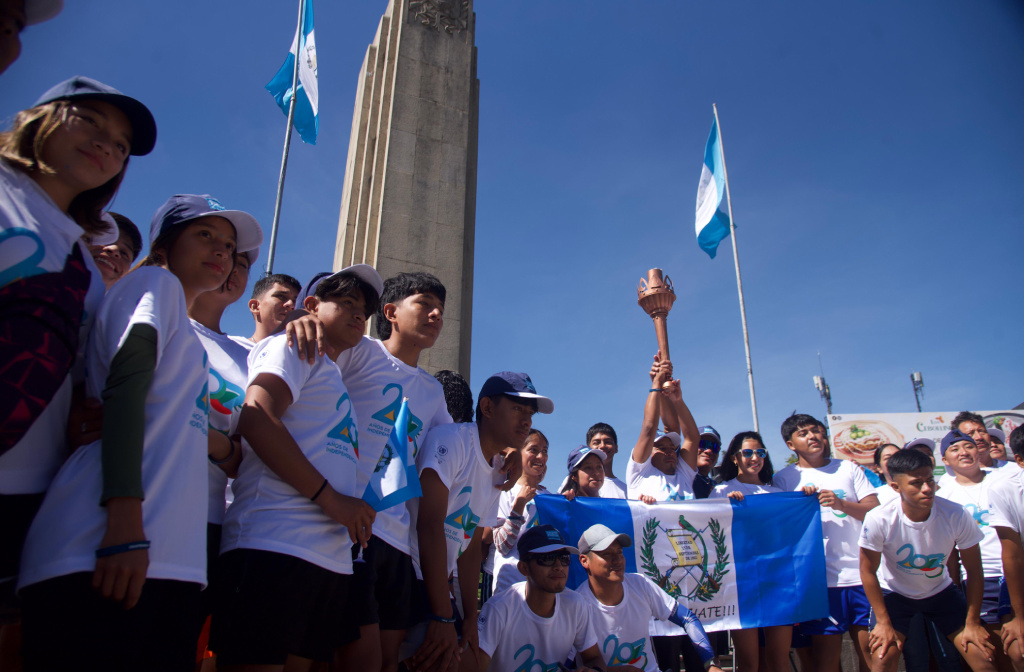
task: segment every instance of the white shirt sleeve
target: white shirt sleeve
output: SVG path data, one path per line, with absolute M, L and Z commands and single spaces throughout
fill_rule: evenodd
M 642 592 L 650 604 L 651 612 L 657 620 L 667 621 L 671 617 L 676 608 L 676 601 L 663 590 L 658 587 L 650 578 L 641 575 L 643 580 L 642 587 Z
M 863 522 L 859 544 L 861 548 L 878 552 L 882 552 L 885 540 L 884 525 L 884 520 L 882 516 L 877 514 L 881 508 L 874 508 L 866 514 Z
M 586 600 L 578 596 L 579 612 L 579 617 L 576 626 L 576 634 L 574 640 L 574 647 L 578 652 L 582 652 L 598 644 L 598 640 L 594 625 L 594 619 L 592 613 L 592 608 Z
M 436 472 L 442 483 L 450 490 L 452 484 L 459 471 L 459 466 L 456 458 L 465 452 L 460 445 L 453 445 L 453 440 L 460 438 L 453 432 L 445 431 L 445 426 L 434 429 L 427 434 L 423 447 L 419 452 L 416 459 L 419 471 L 430 469 Z
M 299 400 L 301 390 L 311 375 L 312 369 L 305 357 L 300 357 L 296 346 L 287 346 L 287 339 L 284 333 L 264 339 L 250 355 L 247 387 L 254 381 L 259 374 L 264 373 L 273 375 L 285 382 L 291 392 L 293 404 Z
M 868 480 L 862 468 L 856 464 L 851 462 L 850 464 L 853 469 L 853 476 L 854 492 L 858 502 L 862 500 L 869 495 L 873 495 L 877 496 L 875 489 Z
M 492 657 L 499 642 L 504 620 L 496 613 L 498 602 L 489 599 L 484 605 L 478 617 L 478 639 L 480 648 L 483 652 Z

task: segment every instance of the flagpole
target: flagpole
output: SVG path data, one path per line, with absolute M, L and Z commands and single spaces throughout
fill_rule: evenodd
M 283 189 L 287 167 L 297 93 L 299 62 L 304 37 L 302 33 L 306 0 L 299 0 L 298 26 L 296 36 L 296 52 L 294 56 L 294 61 L 291 94 L 287 119 L 286 135 L 283 152 L 276 197 L 269 248 L 266 275 L 273 274 L 273 268 L 281 205 L 283 196 Z
M 731 199 L 721 127 L 718 117 L 717 106 L 713 104 L 714 115 L 719 137 L 719 144 L 722 156 L 723 169 L 730 224 L 730 229 L 735 267 L 746 357 L 746 361 L 754 426 L 755 431 L 759 431 L 759 427 L 750 350 L 748 329 L 745 309 L 745 305 L 738 254 L 735 228 L 731 204 Z

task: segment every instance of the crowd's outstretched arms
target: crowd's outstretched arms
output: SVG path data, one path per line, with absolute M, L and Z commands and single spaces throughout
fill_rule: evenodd
M 672 414 L 679 419 L 681 440 L 680 457 L 692 470 L 696 470 L 699 445 L 699 430 L 689 410 L 682 397 L 680 380 L 670 380 L 664 394 L 672 406 Z
M 652 386 L 648 394 L 645 404 L 643 422 L 640 433 L 631 455 L 634 462 L 641 464 L 647 462 L 650 458 L 659 423 L 659 406 L 662 395 L 660 391 L 663 384 L 667 379 L 671 368 L 670 362 L 661 362 L 656 359 L 652 369 Z

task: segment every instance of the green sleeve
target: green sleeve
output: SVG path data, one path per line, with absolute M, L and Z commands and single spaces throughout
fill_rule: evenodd
M 112 360 L 102 396 L 104 404 L 101 453 L 103 484 L 100 505 L 114 497 L 130 497 L 145 499 L 142 484 L 142 459 L 145 431 L 145 404 L 156 366 L 158 334 L 151 325 L 136 324 L 131 329 L 123 344 Z

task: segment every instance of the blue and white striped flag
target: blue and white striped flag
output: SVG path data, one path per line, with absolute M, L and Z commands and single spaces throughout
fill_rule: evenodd
M 409 437 L 409 415 L 408 398 L 404 398 L 383 452 L 368 483 L 362 498 L 378 512 L 416 497 L 423 496 L 413 453 L 413 444 Z
M 695 226 L 698 244 L 711 258 L 715 258 L 718 244 L 730 234 L 730 221 L 727 212 L 722 209 L 722 201 L 726 195 L 724 161 L 717 119 L 713 123 L 706 147 L 704 159 L 697 193 Z
M 576 544 L 584 531 L 598 522 L 633 538 L 633 546 L 625 549 L 626 572 L 639 572 L 651 578 L 668 593 L 688 605 L 708 631 L 790 624 L 828 616 L 826 573 L 819 501 L 800 493 L 775 493 L 749 497 L 741 502 L 729 499 L 696 500 L 648 505 L 638 501 L 580 497 L 570 502 L 559 495 L 536 495 L 537 521 L 555 526 L 571 544 Z M 568 585 L 572 589 L 588 579 L 578 562 L 571 563 Z
M 305 6 L 302 26 L 297 30 L 288 56 L 279 70 L 265 88 L 273 95 L 278 105 L 287 116 L 292 96 L 292 83 L 296 54 L 300 54 L 297 93 L 293 124 L 304 143 L 315 144 L 318 133 L 318 96 L 317 63 L 312 0 L 304 0 Z

